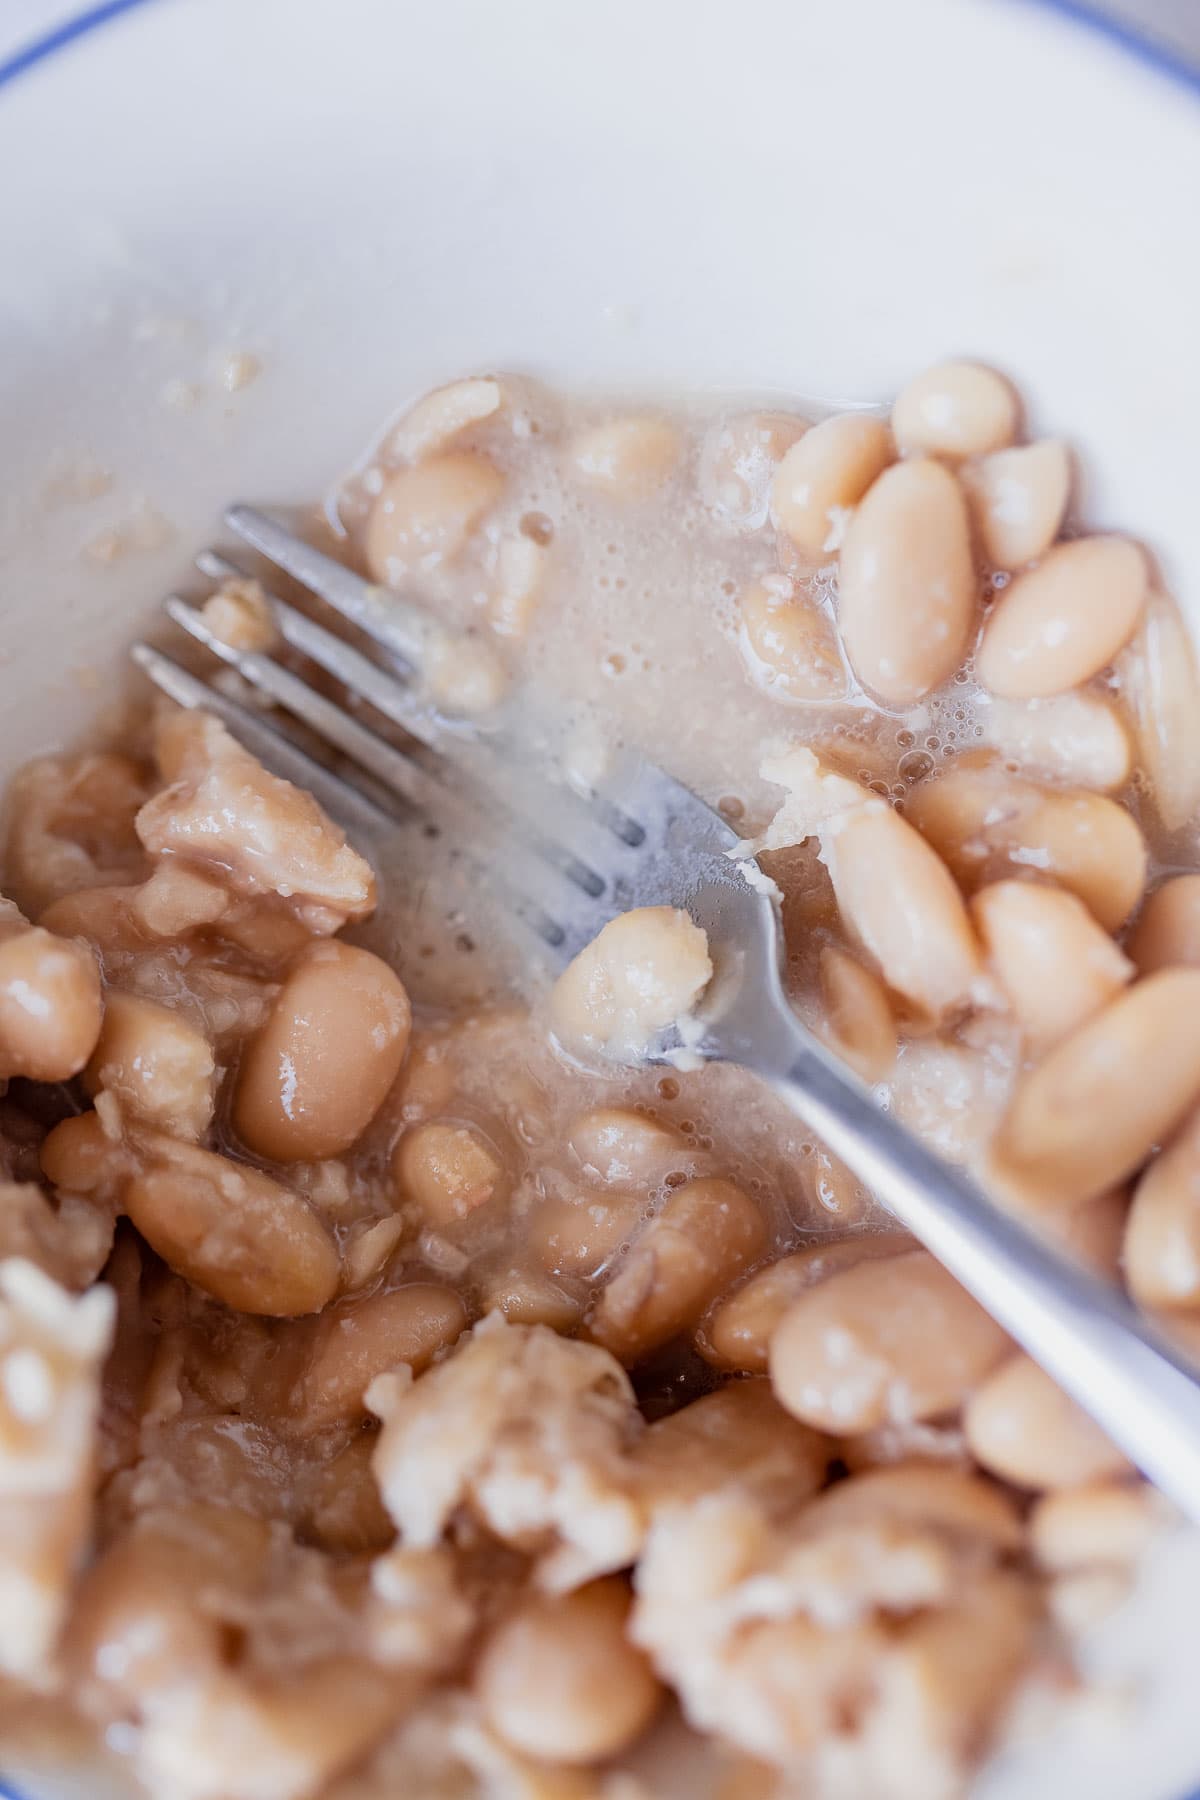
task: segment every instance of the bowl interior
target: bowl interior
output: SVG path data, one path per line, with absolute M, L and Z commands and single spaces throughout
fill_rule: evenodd
M 278 0 L 174 0 L 130 12 L 0 91 L 0 169 L 37 172 L 0 185 L 0 570 L 6 626 L 0 650 L 0 766 L 75 735 L 94 712 L 132 635 L 235 499 L 288 500 L 319 494 L 399 401 L 442 376 L 512 366 L 571 383 L 783 391 L 830 400 L 881 399 L 924 360 L 975 353 L 1013 373 L 1038 431 L 1070 433 L 1084 455 L 1087 517 L 1143 536 L 1191 619 L 1200 624 L 1200 532 L 1192 451 L 1200 402 L 1200 240 L 1190 224 L 1200 183 L 1196 98 L 1063 20 L 1012 0 L 846 0 L 824 7 L 769 0 L 617 0 L 585 12 L 547 0 L 458 0 L 421 8 L 355 0 L 327 9 Z M 1190 1714 L 1176 1702 L 1150 1756 L 1128 1733 L 1087 1767 L 1087 1792 L 1170 1800 L 1197 1770 Z M 1065 1791 L 1072 1763 L 1021 1785 L 1024 1795 Z M 258 378 L 229 392 L 232 354 L 257 358 Z

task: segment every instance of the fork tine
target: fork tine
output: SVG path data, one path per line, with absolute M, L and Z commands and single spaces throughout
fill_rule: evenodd
M 432 777 L 414 761 L 401 754 L 289 670 L 264 653 L 235 649 L 218 636 L 198 610 L 178 596 L 170 596 L 165 603 L 165 611 L 182 629 L 323 738 L 359 764 L 380 783 L 419 810 L 428 812 L 441 801 Z
M 381 831 L 394 831 L 401 820 L 366 794 L 327 769 L 250 710 L 214 688 L 151 646 L 139 641 L 131 647 L 131 659 L 164 694 L 186 708 L 206 710 L 219 717 L 252 754 L 279 776 L 310 792 L 326 812 L 360 835 L 359 849 L 375 844 Z M 490 866 L 485 872 L 489 887 L 514 916 L 549 949 L 566 958 L 575 949 L 562 925 L 532 898 L 513 886 L 499 871 Z
M 267 559 L 309 589 L 393 657 L 399 653 L 411 678 L 419 680 L 435 627 L 422 608 L 363 579 L 337 560 L 309 545 L 277 520 L 245 504 L 235 504 L 224 514 L 229 527 Z M 626 847 L 637 850 L 646 838 L 643 826 L 604 794 L 561 789 L 556 792 L 573 803 L 577 829 L 585 817 L 589 839 L 597 823 L 607 839 L 614 835 Z M 419 732 L 408 714 L 399 723 L 430 741 L 441 740 L 442 730 L 432 720 Z M 197 558 L 198 567 L 221 578 L 234 566 L 208 551 L 207 567 Z M 488 740 L 493 753 L 520 748 L 504 744 L 493 735 Z M 288 630 L 292 643 L 312 655 Z M 581 855 L 597 855 L 591 842 Z M 378 675 L 366 658 L 360 659 L 365 668 Z M 310 622 L 305 620 L 296 630 L 306 630 Z M 396 716 L 382 707 L 388 717 Z
M 384 601 L 383 590 L 354 573 L 343 564 L 310 545 L 272 518 L 247 505 L 237 504 L 226 510 L 225 521 L 234 532 L 270 561 L 312 591 L 374 641 L 403 658 L 412 677 L 419 676 L 429 635 L 429 622 L 422 610 L 389 591 Z
M 370 833 L 397 824 L 397 817 L 317 762 L 251 710 L 218 691 L 150 645 L 138 641 L 131 649 L 132 660 L 162 692 L 185 708 L 204 710 L 215 714 L 256 757 L 284 779 L 309 790 L 325 810 L 356 829 Z
M 434 760 L 428 763 L 394 748 L 336 703 L 317 692 L 305 681 L 264 653 L 238 650 L 217 636 L 199 611 L 176 595 L 164 602 L 166 613 L 182 629 L 364 769 L 388 791 L 399 794 L 411 806 L 432 818 L 452 814 L 465 836 L 494 835 L 501 826 L 521 831 L 532 850 L 549 866 L 594 900 L 604 892 L 605 881 L 568 851 L 532 830 L 526 831 L 494 795 L 481 796 L 453 778 L 454 772 Z

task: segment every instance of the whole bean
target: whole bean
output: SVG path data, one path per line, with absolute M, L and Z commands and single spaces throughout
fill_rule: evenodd
M 1127 949 L 1140 974 L 1145 975 L 1171 966 L 1200 966 L 1200 874 L 1178 876 L 1166 881 L 1148 897 L 1129 937 Z
M 798 596 L 785 577 L 773 576 L 748 584 L 740 598 L 743 655 L 749 669 L 763 689 L 776 698 L 788 701 L 819 702 L 843 698 L 848 683 L 838 650 L 836 636 L 828 619 L 811 600 Z
M 1033 882 L 1010 880 L 987 885 L 974 896 L 969 908 L 993 969 L 1019 1023 L 1031 1054 L 1040 1054 L 1102 1008 L 1123 988 L 1133 975 L 1133 966 L 1076 896 L 1064 890 Z
M 832 1277 L 801 1295 L 787 1310 L 770 1340 L 769 1367 L 776 1395 L 787 1410 L 807 1424 L 841 1434 L 865 1431 L 889 1421 L 930 1418 L 959 1405 L 1002 1359 L 1010 1343 L 1002 1330 L 927 1252 L 916 1251 L 861 1263 Z
M 894 1064 L 897 1050 L 896 1025 L 887 993 L 877 976 L 856 959 L 836 946 L 826 946 L 821 952 L 819 968 L 825 1022 L 834 1047 L 864 1080 L 873 1083 L 884 1080 Z
M 568 451 L 573 472 L 589 486 L 616 501 L 629 504 L 646 500 L 666 484 L 678 462 L 681 446 L 676 430 L 667 420 L 650 416 L 635 416 L 592 427 L 577 436 Z
M 624 1581 L 614 1577 L 591 1583 L 569 1594 L 529 1599 L 493 1631 L 483 1650 L 475 1675 L 476 1691 L 487 1723 L 513 1749 L 539 1759 L 568 1764 L 593 1763 L 619 1753 L 642 1734 L 659 1708 L 664 1694 L 647 1658 L 625 1635 L 631 1599 Z
M 602 1290 L 590 1321 L 591 1338 L 629 1365 L 694 1324 L 718 1292 L 764 1251 L 767 1232 L 757 1205 L 732 1182 L 714 1177 L 690 1181 L 671 1193 L 661 1211 L 645 1226 Z
M 62 1082 L 78 1074 L 92 1053 L 101 1029 L 103 1005 L 99 970 L 94 952 L 84 944 L 27 924 L 17 915 L 0 927 L 0 1080 L 18 1076 L 37 1081 Z
M 439 1119 L 418 1124 L 403 1133 L 393 1157 L 393 1171 L 402 1193 L 416 1201 L 428 1225 L 439 1231 L 468 1217 L 470 1213 L 492 1200 L 505 1186 L 503 1165 L 476 1129 Z
M 1090 690 L 1078 690 L 1041 700 L 1013 701 L 995 697 L 978 709 L 977 718 L 985 742 L 1030 773 L 1064 783 L 1106 792 L 1125 785 L 1132 767 L 1132 743 L 1125 723 L 1112 700 Z
M 379 583 L 396 585 L 411 577 L 414 570 L 429 569 L 456 558 L 482 516 L 496 504 L 504 488 L 504 477 L 486 458 L 465 451 L 448 451 L 388 475 L 372 507 L 365 538 L 365 554 L 370 574 Z
M 323 1160 L 349 1150 L 375 1115 L 400 1071 L 409 1038 L 412 1010 L 400 979 L 377 955 L 338 941 L 317 943 L 296 963 L 280 991 L 265 1025 L 245 1047 L 234 1093 L 232 1121 L 241 1140 L 255 1153 L 279 1162 Z
M 993 762 L 962 759 L 950 769 L 917 784 L 905 800 L 905 815 L 945 861 L 962 887 L 969 892 L 1005 877 L 1034 873 L 1076 894 L 1106 930 L 1115 933 L 1136 906 L 1145 885 L 1147 854 L 1143 836 L 1129 812 L 1115 801 L 1096 793 L 1046 788 L 1017 778 Z
M 1060 694 L 1091 678 L 1110 663 L 1133 634 L 1147 593 L 1147 566 L 1137 545 L 1118 537 L 1079 538 L 1056 546 L 1035 567 L 1014 578 L 999 599 L 985 627 L 977 659 L 978 680 L 990 691 L 1006 698 L 1031 699 Z
M 428 1282 L 414 1283 L 339 1304 L 296 1329 L 307 1339 L 304 1370 L 294 1390 L 289 1408 L 291 1421 L 305 1433 L 364 1417 L 363 1394 L 376 1375 L 405 1363 L 417 1374 L 427 1367 L 437 1353 L 452 1344 L 467 1326 L 467 1311 L 459 1295 L 451 1288 Z
M 1126 1282 L 1135 1298 L 1145 1307 L 1200 1309 L 1200 1112 L 1195 1112 L 1144 1172 L 1135 1190 L 1126 1228 L 1123 1259 Z
M 899 394 L 892 409 L 892 428 L 902 449 L 952 457 L 974 456 L 1000 449 L 1011 443 L 1016 433 L 1019 412 L 1017 398 L 1010 384 L 992 368 L 965 361 L 949 361 L 936 365 L 910 381 Z
M 696 1347 L 705 1360 L 720 1368 L 752 1374 L 767 1373 L 770 1337 L 792 1302 L 817 1283 L 860 1262 L 912 1250 L 912 1239 L 903 1234 L 864 1233 L 825 1245 L 819 1243 L 779 1259 L 758 1270 L 710 1311 L 697 1333 Z
M 634 1193 L 580 1193 L 568 1199 L 550 1199 L 542 1202 L 527 1222 L 523 1239 L 549 1273 L 568 1276 L 594 1277 L 635 1233 L 645 1202 Z
M 339 1271 L 337 1250 L 329 1232 L 305 1199 L 256 1170 L 209 1151 L 155 1134 L 143 1138 L 144 1167 L 124 1185 L 124 1207 L 135 1226 L 170 1267 L 234 1310 L 266 1316 L 290 1316 L 319 1311 L 336 1293 Z
M 1058 440 L 1046 440 L 1022 446 L 1002 449 L 964 465 L 960 473 L 977 535 L 990 564 L 998 570 L 1012 570 L 1044 554 L 1057 536 L 1063 520 L 1071 483 L 1071 466 L 1068 448 Z
M 215 1064 L 210 1042 L 179 1013 L 134 995 L 114 990 L 108 994 L 101 1033 L 82 1077 L 86 1091 L 93 1096 L 104 1089 L 116 1095 L 124 1113 L 180 1137 L 198 1138 L 213 1119 Z
M 597 1108 L 577 1117 L 568 1129 L 568 1143 L 586 1176 L 605 1185 L 643 1189 L 659 1185 L 667 1174 L 685 1165 L 689 1152 L 685 1138 L 671 1126 L 627 1108 Z
M 1029 1521 L 1032 1553 L 1043 1568 L 1059 1572 L 1136 1562 L 1170 1514 L 1155 1491 L 1145 1483 L 1103 1479 L 1049 1493 L 1036 1503 Z
M 1075 1404 L 1031 1358 L 1019 1353 L 997 1370 L 970 1399 L 963 1415 L 968 1444 L 978 1463 L 1016 1486 L 1045 1489 L 1070 1487 L 1129 1470 L 1127 1461 L 1082 1409 Z
M 966 1469 L 915 1460 L 862 1470 L 848 1480 L 829 1487 L 812 1502 L 805 1519 L 817 1528 L 885 1521 L 899 1526 L 932 1527 L 940 1535 L 977 1538 L 1001 1553 L 1020 1550 L 1024 1536 L 1020 1513 L 1014 1499 L 986 1478 Z
M 962 898 L 949 870 L 933 848 L 907 820 L 882 802 L 849 813 L 822 843 L 842 918 L 850 934 L 873 959 L 887 985 L 933 1019 L 966 1005 L 979 994 L 983 969 L 980 950 Z
M 996 1163 L 1014 1176 L 1031 1203 L 1063 1208 L 1098 1194 L 1126 1178 L 1181 1121 L 1200 1095 L 1200 970 L 1165 970 L 1135 983 L 1060 1043 L 1019 1081 L 993 1146 Z
M 771 519 L 803 556 L 818 563 L 837 550 L 850 512 L 896 455 L 891 435 L 884 421 L 866 413 L 851 413 L 829 417 L 810 429 L 782 458 L 771 485 Z
M 907 707 L 943 683 L 958 667 L 966 651 L 976 607 L 976 581 L 965 502 L 954 476 L 933 460 L 917 459 L 888 468 L 868 490 L 850 521 L 840 553 L 840 626 L 846 653 L 861 684 L 888 706 Z
M 1200 669 L 1191 636 L 1171 599 L 1153 591 L 1147 599 L 1141 631 L 1120 661 L 1120 684 L 1135 717 L 1142 763 L 1151 780 L 1154 801 L 1165 828 L 1176 832 L 1191 821 L 1200 807 Z

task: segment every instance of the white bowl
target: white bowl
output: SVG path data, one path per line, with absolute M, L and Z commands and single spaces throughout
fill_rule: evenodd
M 1059 15 L 1000 0 L 618 0 L 586 8 L 553 0 L 339 0 L 162 0 L 120 12 L 0 87 L 0 564 L 4 612 L 0 766 L 80 730 L 138 623 L 214 533 L 223 502 L 316 495 L 398 401 L 441 377 L 479 367 L 522 367 L 568 382 L 773 388 L 831 399 L 880 398 L 923 361 L 951 352 L 979 354 L 1019 380 L 1037 427 L 1070 433 L 1085 454 L 1090 518 L 1143 535 L 1191 618 L 1200 624 L 1200 520 L 1193 449 L 1200 412 L 1200 244 L 1193 224 L 1200 174 L 1199 94 Z M 1037 1756 L 1007 1784 L 1022 1793 L 1175 1800 L 1200 1770 L 1187 1661 L 1200 1634 L 1200 1558 L 1174 1549 L 1157 1621 L 1120 1628 L 1109 1654 L 1136 1671 L 1157 1657 L 1167 1688 L 1158 1713 Z M 230 395 L 218 375 L 231 350 L 261 358 L 260 379 Z M 113 477 L 107 493 L 79 497 L 97 465 Z

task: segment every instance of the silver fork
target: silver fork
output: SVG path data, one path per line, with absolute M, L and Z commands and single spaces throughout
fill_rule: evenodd
M 134 659 L 156 685 L 180 704 L 215 711 L 246 746 L 281 775 L 308 788 L 370 857 L 406 808 L 469 835 L 487 885 L 527 927 L 552 969 L 562 966 L 616 914 L 633 906 L 668 904 L 686 909 L 707 933 L 716 974 L 704 1007 L 699 1056 L 738 1063 L 765 1078 L 873 1192 L 1184 1512 L 1200 1522 L 1200 1384 L 1123 1294 L 1073 1264 L 994 1203 L 970 1177 L 943 1161 L 876 1104 L 869 1091 L 796 1019 L 781 984 L 781 925 L 774 900 L 748 883 L 734 858 L 740 842 L 719 814 L 645 757 L 626 753 L 593 789 L 573 788 L 546 775 L 547 743 L 517 706 L 502 706 L 475 730 L 438 716 L 421 688 L 419 656 L 433 626 L 420 609 L 380 590 L 256 510 L 236 505 L 225 517 L 238 536 L 338 614 L 388 660 L 387 667 L 306 613 L 273 597 L 276 622 L 285 643 L 338 682 L 347 703 L 334 702 L 274 656 L 232 649 L 216 638 L 198 610 L 174 596 L 166 604 L 171 619 L 354 767 L 354 774 L 336 771 L 295 744 L 261 709 L 241 704 L 147 644 L 134 646 Z M 196 564 L 210 578 L 245 573 L 224 557 L 206 550 Z M 665 1060 L 680 1045 L 669 1036 L 650 1049 L 650 1060 Z M 363 716 L 362 702 L 405 736 L 401 741 Z

